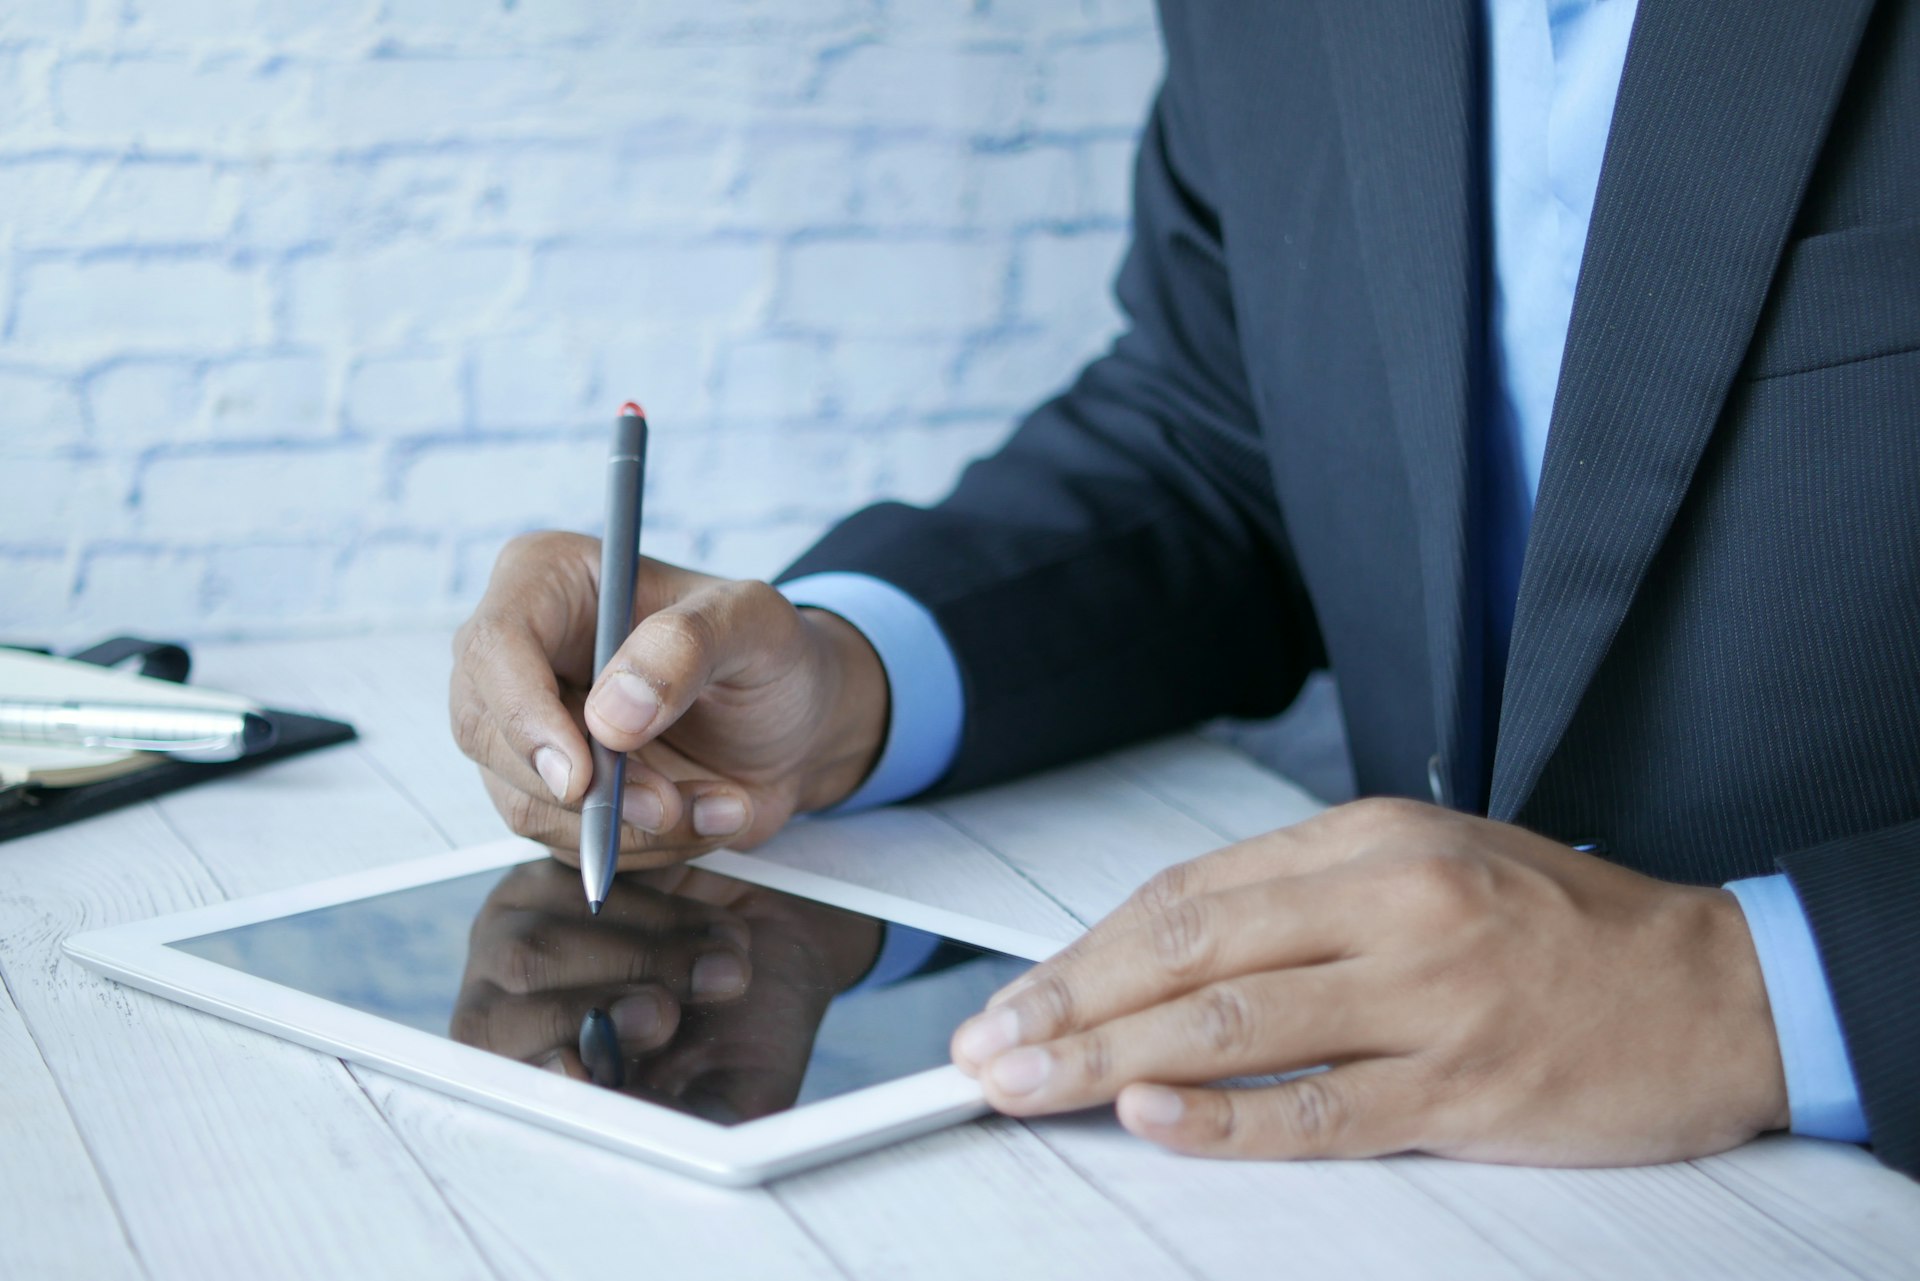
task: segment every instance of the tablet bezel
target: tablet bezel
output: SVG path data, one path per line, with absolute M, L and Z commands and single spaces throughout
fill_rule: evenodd
M 718 1183 L 745 1186 L 979 1115 L 987 1110 L 978 1086 L 950 1064 L 733 1126 L 722 1125 L 552 1073 L 264 979 L 170 946 L 177 941 L 547 857 L 544 848 L 526 840 L 510 839 L 70 936 L 63 950 L 81 964 L 132 986 L 575 1137 Z M 728 850 L 694 859 L 693 866 L 1025 959 L 1043 960 L 1064 943 Z

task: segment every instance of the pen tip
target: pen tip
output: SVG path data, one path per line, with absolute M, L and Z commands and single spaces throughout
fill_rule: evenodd
M 602 900 L 595 899 L 589 901 L 590 913 L 596 916 L 600 913 L 602 905 Z

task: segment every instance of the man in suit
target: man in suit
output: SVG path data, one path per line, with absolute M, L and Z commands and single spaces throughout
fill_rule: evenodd
M 626 846 L 636 866 L 764 839 L 795 812 L 971 787 L 1226 713 L 1272 713 L 1321 665 L 1337 672 L 1361 801 L 1174 869 L 959 1030 L 954 1055 L 1005 1112 L 1028 1115 L 1115 1100 L 1129 1129 L 1181 1151 L 1244 1156 L 1360 1155 L 1408 1149 L 1534 1163 L 1640 1162 L 1704 1154 L 1777 1127 L 1872 1144 L 1886 1162 L 1920 1172 L 1920 1163 L 1920 594 L 1920 6 L 1902 0 L 1164 0 L 1168 69 L 1137 159 L 1134 243 L 1117 282 L 1128 332 L 933 509 L 882 504 L 847 519 L 770 589 L 649 564 L 639 583 L 643 620 L 605 674 L 590 672 L 594 545 L 549 534 L 510 547 L 461 641 L 453 695 L 457 732 L 516 829 L 569 847 L 588 768 L 584 731 L 634 755 Z M 1224 1076 L 1334 1066 L 1261 1089 L 1206 1089 Z

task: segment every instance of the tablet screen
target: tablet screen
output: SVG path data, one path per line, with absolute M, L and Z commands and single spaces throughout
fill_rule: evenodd
M 952 1029 L 1031 963 L 708 871 L 682 867 L 620 875 L 599 917 L 588 914 L 576 870 L 543 858 L 508 869 L 455 878 L 175 942 L 175 948 L 306 993 L 728 1125 L 943 1065 Z

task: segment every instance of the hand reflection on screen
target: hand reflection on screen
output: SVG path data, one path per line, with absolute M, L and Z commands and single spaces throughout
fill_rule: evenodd
M 622 1091 L 724 1122 L 752 1119 L 791 1105 L 797 1095 L 817 1030 L 833 997 L 863 974 L 880 946 L 879 922 L 793 896 L 683 867 L 622 874 L 598 918 L 587 914 L 576 870 L 549 860 L 516 867 L 490 894 L 471 930 L 466 970 L 449 1029 L 456 1040 L 588 1080 L 578 1047 L 588 1011 L 605 1011 L 620 1051 Z

